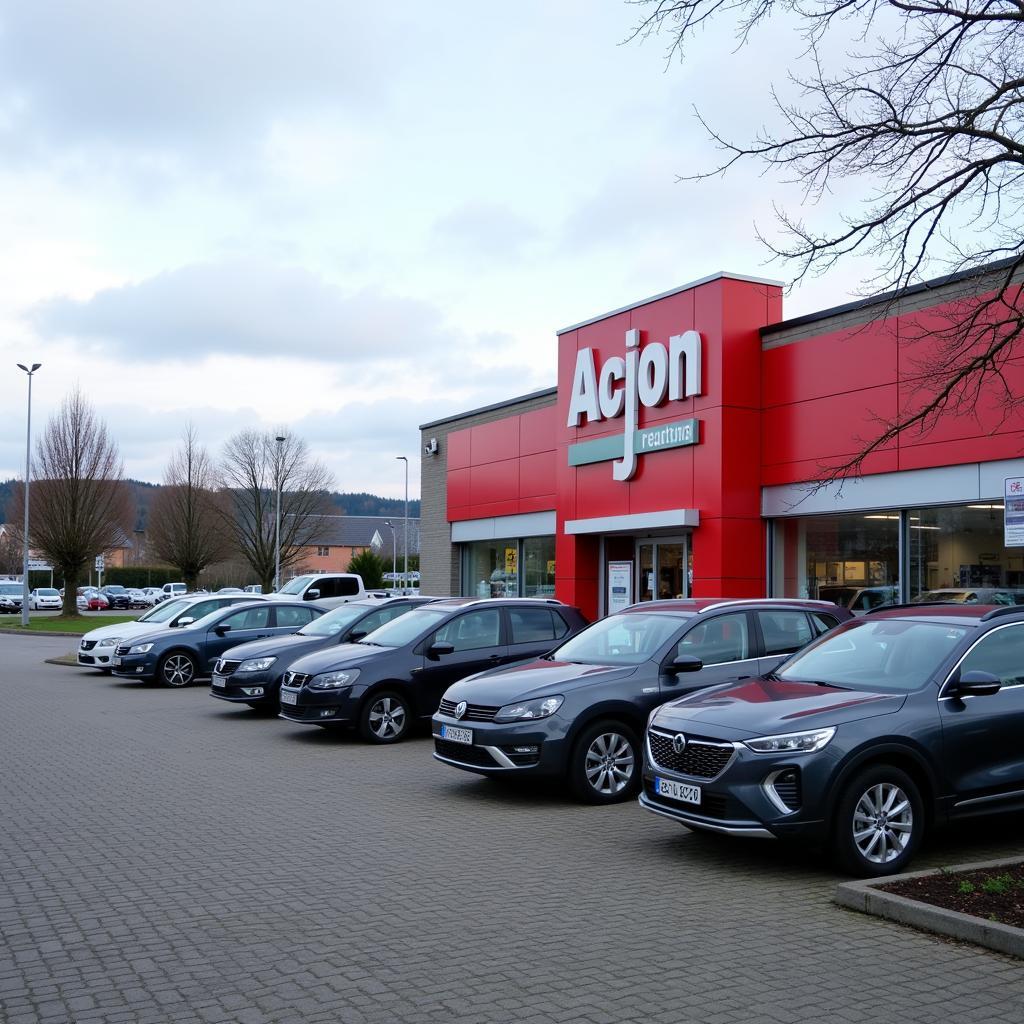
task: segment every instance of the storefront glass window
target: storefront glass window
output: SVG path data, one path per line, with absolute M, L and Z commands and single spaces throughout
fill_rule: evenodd
M 1024 604 L 1024 549 L 1003 547 L 1003 502 L 994 501 L 957 506 L 909 510 L 909 590 L 911 598 L 960 601 L 969 603 Z
M 514 597 L 519 595 L 519 540 L 513 538 L 475 542 L 464 546 L 464 585 L 463 590 L 465 595 L 485 598 L 496 597 Z
M 859 612 L 898 600 L 899 512 L 854 513 L 832 516 L 810 516 L 775 521 L 773 591 L 775 596 L 830 600 Z
M 545 537 L 525 538 L 522 543 L 523 579 L 523 597 L 554 597 L 555 589 L 555 538 Z

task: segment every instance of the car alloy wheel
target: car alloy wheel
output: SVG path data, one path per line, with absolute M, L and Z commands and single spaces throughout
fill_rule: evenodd
M 611 803 L 626 799 L 634 794 L 639 782 L 638 746 L 635 736 L 626 726 L 612 722 L 603 722 L 591 727 L 580 736 L 575 746 L 570 767 L 570 783 L 578 798 L 590 803 Z
M 161 682 L 170 687 L 183 687 L 189 685 L 195 677 L 195 663 L 189 655 L 184 653 L 172 653 L 166 657 L 161 664 L 160 673 Z
M 924 830 L 924 811 L 918 787 L 906 773 L 894 767 L 880 765 L 862 772 L 847 787 L 839 804 L 835 833 L 837 852 L 844 866 L 857 875 L 880 876 L 901 871 L 918 849 Z
M 381 744 L 397 742 L 404 737 L 409 727 L 410 709 L 404 698 L 393 692 L 383 692 L 372 695 L 364 705 L 360 718 L 360 730 L 363 737 L 368 741 Z

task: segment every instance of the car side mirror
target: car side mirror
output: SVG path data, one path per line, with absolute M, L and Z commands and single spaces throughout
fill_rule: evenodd
M 682 673 L 699 671 L 704 667 L 701 659 L 692 655 L 678 655 L 672 662 L 669 669 L 674 673 Z
M 317 589 L 312 589 L 307 591 L 304 595 L 304 600 L 310 601 L 317 600 L 320 596 L 320 591 Z
M 347 642 L 356 642 L 362 639 L 368 635 L 368 632 L 364 630 L 354 630 L 348 635 Z
M 220 637 L 224 636 L 231 631 L 231 627 L 225 624 L 221 624 L 214 627 L 214 633 Z
M 192 617 L 183 617 L 176 620 L 175 625 L 179 627 L 189 626 L 196 620 Z
M 986 696 L 995 694 L 1001 689 L 1002 683 L 1000 678 L 988 672 L 973 670 L 963 674 L 957 684 L 954 694 L 959 697 L 970 696 Z
M 436 641 L 429 646 L 426 651 L 427 657 L 432 660 L 436 660 L 443 656 L 449 655 L 455 652 L 455 647 L 451 642 L 445 641 Z

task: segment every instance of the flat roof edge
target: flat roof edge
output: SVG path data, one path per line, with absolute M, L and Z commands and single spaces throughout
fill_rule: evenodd
M 723 278 L 775 287 L 785 287 L 785 282 L 724 271 L 720 271 L 649 297 L 587 319 L 576 324 L 555 331 L 556 337 L 639 307 Z
M 419 426 L 419 430 L 424 430 L 463 419 L 475 415 L 510 407 L 527 401 L 544 397 L 557 395 L 558 389 L 556 385 L 510 399 L 473 409 L 425 423 Z

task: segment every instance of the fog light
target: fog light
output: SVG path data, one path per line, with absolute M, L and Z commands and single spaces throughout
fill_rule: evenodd
M 139 666 L 135 669 L 137 673 L 143 673 L 144 669 L 144 666 Z
M 513 752 L 519 754 L 537 754 L 539 751 L 539 746 L 535 745 L 530 746 L 514 746 L 512 749 Z
M 325 708 L 320 710 L 319 715 L 320 718 L 328 718 L 333 716 L 336 712 L 337 708 Z
M 264 687 L 242 687 L 242 692 L 246 695 L 255 697 L 264 695 Z

